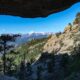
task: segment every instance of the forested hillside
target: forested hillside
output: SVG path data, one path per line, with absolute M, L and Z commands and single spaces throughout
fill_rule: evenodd
M 21 36 L 19 35 L 9 35 L 11 34 L 5 35 L 1 35 L 0 38 L 0 50 L 1 54 L 0 59 L 0 72 L 1 76 L 0 80 L 2 80 L 6 78 L 9 80 L 80 80 L 80 14 L 79 12 L 76 16 L 75 20 L 71 23 L 69 23 L 67 27 L 66 26 L 63 32 L 61 32 L 50 35 L 46 38 L 37 39 L 33 39 L 28 42 L 23 44 L 16 47 L 11 43 L 14 43 L 16 38 Z M 7 77 L 8 76 L 10 77 Z

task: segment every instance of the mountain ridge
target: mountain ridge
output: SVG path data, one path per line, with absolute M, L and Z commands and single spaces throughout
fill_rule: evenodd
M 18 44 L 22 44 L 32 40 L 32 39 L 36 39 L 47 38 L 48 36 L 54 34 L 51 32 L 29 32 L 31 33 L 21 34 L 21 37 L 17 38 L 16 43 Z
M 12 59 L 14 60 L 12 61 L 15 65 L 19 65 L 16 67 L 20 69 L 17 69 L 18 73 L 21 73 L 21 75 L 18 75 L 19 79 L 19 80 L 80 80 L 80 24 L 79 26 L 80 22 L 80 13 L 78 13 L 76 17 L 76 18 L 72 24 L 70 22 L 68 25 L 64 30 L 63 32 L 59 32 L 55 34 L 49 35 L 48 37 L 44 38 L 33 39 L 27 42 L 26 43 L 19 46 L 15 49 L 15 55 L 13 52 L 9 54 L 7 54 L 7 58 L 8 57 Z M 34 36 L 34 33 L 33 34 Z M 13 59 L 14 58 L 16 59 Z M 21 78 L 22 76 L 22 79 Z
M 80 43 L 80 38 L 79 40 L 80 32 L 80 14 L 79 12 L 76 16 L 76 17 L 72 24 L 70 23 L 66 26 L 68 27 L 65 27 L 64 31 L 62 33 L 60 32 L 53 35 L 52 36 L 47 42 L 44 46 L 44 48 L 43 46 L 44 52 L 49 52 L 50 53 L 54 52 L 55 53 L 59 53 L 57 54 L 62 53 L 62 54 L 65 53 L 69 53 L 70 55 L 71 50 L 75 48 L 73 47 L 77 47 Z

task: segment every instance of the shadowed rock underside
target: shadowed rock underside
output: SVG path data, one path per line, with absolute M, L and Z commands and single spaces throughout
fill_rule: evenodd
M 0 15 L 10 15 L 23 17 L 28 18 L 41 17 L 45 17 L 53 13 L 54 13 L 64 10 L 68 8 L 72 5 L 77 2 L 79 2 L 79 0 L 0 0 Z

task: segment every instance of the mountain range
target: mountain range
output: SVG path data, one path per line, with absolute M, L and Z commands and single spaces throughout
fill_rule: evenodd
M 48 79 L 53 80 L 80 80 L 80 14 L 79 12 L 76 16 L 75 20 L 71 23 L 68 24 L 65 28 L 63 32 L 59 32 L 55 34 L 53 34 L 49 37 L 46 39 L 41 40 L 37 39 L 39 40 L 34 40 L 30 42 L 29 43 L 29 47 L 28 44 L 25 45 L 25 50 L 28 50 L 26 54 L 27 55 L 26 60 L 31 57 L 31 63 L 33 58 L 33 62 L 31 66 L 32 68 L 32 72 L 31 77 L 30 75 L 28 79 L 33 80 L 50 80 Z M 23 50 L 24 48 L 22 47 L 23 48 L 19 48 Z M 41 52 L 40 50 L 41 48 Z M 37 57 L 34 57 L 35 56 Z
M 18 44 L 22 44 L 32 40 L 35 39 L 47 38 L 48 36 L 53 34 L 54 33 L 46 32 L 33 32 L 31 33 L 21 34 L 21 37 L 17 38 L 16 43 Z
M 15 54 L 12 52 L 6 55 L 13 61 L 13 62 L 15 65 L 19 65 L 16 68 L 18 72 L 19 73 L 21 73 L 20 77 L 22 77 L 23 78 L 18 80 L 80 80 L 80 14 L 79 12 L 76 16 L 75 20 L 71 23 L 68 24 L 65 28 L 63 32 L 59 32 L 54 34 L 50 33 L 30 33 L 22 35 L 21 36 L 21 37 L 16 40 L 16 44 L 22 44 L 18 46 L 15 50 Z M 22 63 L 24 60 L 24 62 L 21 66 L 20 62 L 22 61 Z M 18 70 L 17 68 L 21 67 Z M 25 75 L 23 74 L 24 72 L 25 74 Z M 24 63 L 24 67 L 23 66 L 23 65 Z M 26 62 L 26 66 L 25 64 Z M 13 80 L 15 80 L 14 78 Z M 23 44 L 24 43 L 26 44 Z

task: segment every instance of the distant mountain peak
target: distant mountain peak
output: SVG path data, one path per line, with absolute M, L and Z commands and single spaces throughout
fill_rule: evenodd
M 49 34 L 53 34 L 53 32 L 33 32 L 35 31 L 32 32 L 26 33 L 30 35 L 35 34 L 43 34 L 41 35 Z
M 38 39 L 45 38 L 54 33 L 48 32 L 29 32 L 31 33 L 22 34 L 20 38 L 18 38 L 16 42 L 19 44 L 22 44 L 27 42 L 33 39 Z

